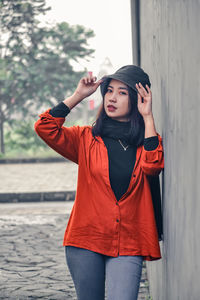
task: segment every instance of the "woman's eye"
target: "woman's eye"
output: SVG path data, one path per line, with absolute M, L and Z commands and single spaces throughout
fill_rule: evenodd
M 114 91 L 112 89 L 108 88 L 106 93 L 112 93 Z M 122 95 L 127 95 L 127 93 L 123 91 L 119 91 L 119 94 Z

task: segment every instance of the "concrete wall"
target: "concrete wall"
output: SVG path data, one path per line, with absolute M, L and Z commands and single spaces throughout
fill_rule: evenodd
M 163 257 L 160 261 L 148 263 L 148 273 L 150 281 L 150 290 L 154 300 L 200 300 L 200 262 L 199 258 L 200 248 L 200 0 L 140 0 L 140 29 L 141 65 L 149 74 L 152 82 L 153 102 L 153 110 L 157 130 L 163 137 L 165 156 L 165 168 L 162 178 L 163 187 L 162 191 L 163 197 L 164 223 L 164 240 L 161 245 Z

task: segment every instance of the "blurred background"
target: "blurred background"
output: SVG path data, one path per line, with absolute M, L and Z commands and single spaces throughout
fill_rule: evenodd
M 58 155 L 50 150 L 36 135 L 33 129 L 33 124 L 41 112 L 63 100 L 73 92 L 80 78 L 90 71 L 99 78 L 114 71 L 121 66 L 132 63 L 131 34 L 131 24 L 130 1 L 103 0 L 98 3 L 90 0 L 80 1 L 47 0 L 27 1 L 0 1 L 0 133 L 0 158 L 39 157 L 54 156 Z M 98 91 L 75 108 L 67 119 L 66 125 L 77 124 L 86 124 L 94 122 L 97 109 L 102 99 Z

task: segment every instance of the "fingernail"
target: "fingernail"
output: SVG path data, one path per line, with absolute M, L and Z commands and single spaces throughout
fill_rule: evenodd
M 93 72 L 92 71 L 88 71 L 88 75 L 91 76 L 93 75 Z

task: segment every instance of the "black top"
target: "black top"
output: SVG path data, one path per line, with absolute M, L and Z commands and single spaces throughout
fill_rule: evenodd
M 128 189 L 131 177 L 135 163 L 136 159 L 136 154 L 137 148 L 135 145 L 131 145 L 127 148 L 126 152 L 121 145 L 118 140 L 107 137 L 102 137 L 103 140 L 108 152 L 109 164 L 109 171 L 110 183 L 113 191 L 118 201 L 127 190 Z M 125 143 L 122 144 L 126 145 Z
M 117 200 L 119 200 L 127 190 L 129 186 L 131 177 L 134 167 L 136 159 L 136 155 L 137 147 L 134 145 L 129 145 L 125 152 L 123 147 L 118 140 L 107 137 L 102 137 L 103 140 L 108 152 L 109 166 L 109 173 L 110 183 Z M 50 110 L 50 114 L 54 117 L 65 117 L 70 113 L 70 109 L 62 102 Z M 158 136 L 152 136 L 154 137 L 144 138 L 144 150 L 150 151 L 156 149 L 159 143 Z M 122 139 L 121 143 L 125 146 L 127 145 Z

